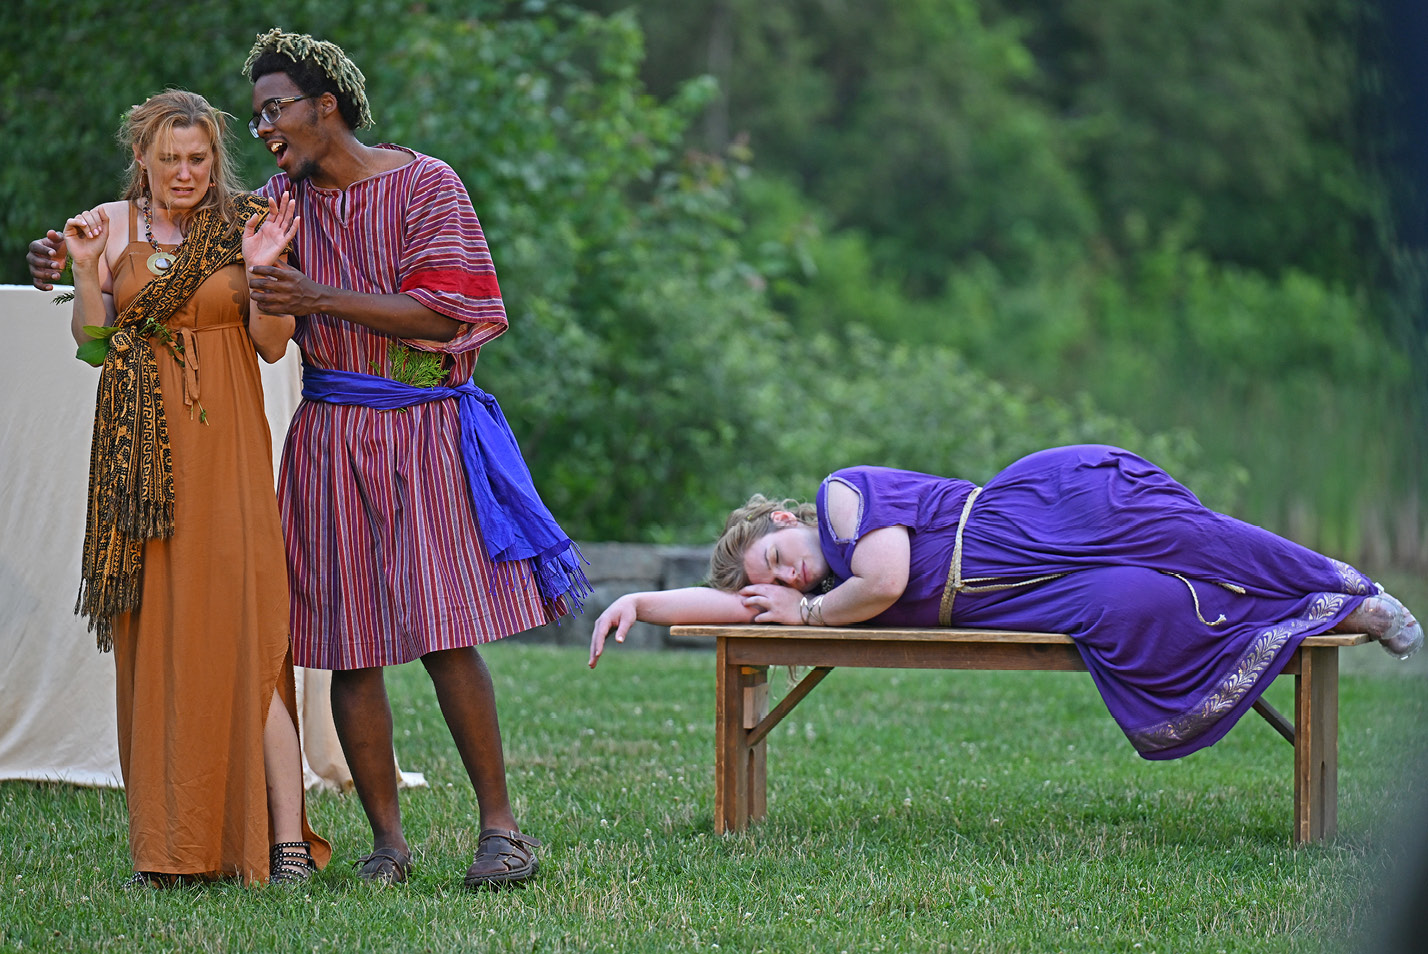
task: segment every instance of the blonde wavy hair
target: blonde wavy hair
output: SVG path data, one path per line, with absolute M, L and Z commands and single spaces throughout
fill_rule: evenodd
M 224 225 L 231 228 L 238 224 L 236 199 L 244 192 L 236 176 L 227 134 L 229 114 L 214 108 L 200 94 L 178 89 L 168 89 L 129 109 L 115 138 L 131 154 L 121 197 L 127 201 L 149 196 L 148 180 L 144 167 L 133 155 L 134 146 L 146 160 L 154 147 L 165 143 L 175 129 L 195 127 L 206 131 L 212 150 L 210 189 L 193 209 L 174 213 L 181 223 L 202 209 L 216 208 Z
M 794 514 L 803 525 L 817 526 L 817 512 L 815 504 L 789 498 L 773 499 L 755 493 L 743 506 L 732 511 L 726 521 L 725 529 L 715 544 L 710 563 L 709 582 L 714 588 L 728 592 L 736 592 L 748 584 L 749 580 L 744 568 L 744 558 L 750 546 L 761 537 L 780 529 L 773 521 L 772 514 L 776 511 L 787 511 Z

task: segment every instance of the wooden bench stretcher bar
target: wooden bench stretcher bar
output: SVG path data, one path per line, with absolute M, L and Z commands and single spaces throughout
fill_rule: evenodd
M 877 629 L 759 625 L 683 625 L 670 628 L 673 636 L 716 639 L 717 661 L 715 829 L 719 833 L 741 831 L 766 815 L 767 735 L 834 667 L 1008 670 L 1086 671 L 1072 639 L 1062 634 L 946 629 Z M 1371 641 L 1367 635 L 1330 633 L 1306 638 L 1281 673 L 1295 678 L 1295 709 L 1292 723 L 1261 698 L 1253 706 L 1294 748 L 1294 843 L 1317 843 L 1333 837 L 1337 829 L 1338 651 Z M 769 666 L 796 666 L 810 669 L 770 712 L 767 672 Z

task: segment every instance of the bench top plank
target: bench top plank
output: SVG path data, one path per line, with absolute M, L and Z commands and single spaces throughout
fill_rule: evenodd
M 856 641 L 907 641 L 1053 645 L 1075 643 L 1070 637 L 1063 634 L 1012 631 L 929 628 L 903 629 L 866 627 L 838 627 L 786 626 L 774 624 L 699 624 L 671 626 L 671 634 L 678 637 L 789 639 L 844 639 Z M 1349 633 L 1326 633 L 1308 637 L 1300 645 L 1310 648 L 1345 647 L 1371 642 L 1369 635 Z

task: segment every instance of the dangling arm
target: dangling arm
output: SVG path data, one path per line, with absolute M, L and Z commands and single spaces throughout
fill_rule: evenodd
M 628 594 L 617 599 L 597 619 L 592 633 L 589 666 L 594 668 L 605 646 L 607 637 L 613 632 L 616 643 L 623 642 L 631 626 L 638 621 L 664 626 L 699 623 L 751 623 L 755 614 L 739 595 L 707 587 L 689 587 L 663 591 L 645 591 Z

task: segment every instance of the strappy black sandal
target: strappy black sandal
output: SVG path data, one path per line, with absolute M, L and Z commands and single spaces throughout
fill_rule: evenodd
M 359 869 L 358 876 L 362 879 L 372 883 L 388 885 L 405 883 L 412 866 L 411 858 L 402 859 L 395 850 L 390 848 L 378 848 L 368 855 L 356 860 L 352 866 Z
M 167 873 L 147 871 L 136 871 L 121 884 L 121 888 L 126 891 L 131 891 L 149 889 L 165 889 L 182 887 L 191 883 L 187 876 Z
M 516 831 L 491 828 L 480 831 L 474 859 L 464 878 L 465 886 L 472 890 L 492 889 L 521 884 L 535 876 L 540 866 L 534 850 L 543 846 L 539 840 Z
M 270 885 L 295 886 L 306 883 L 318 869 L 312 856 L 310 843 L 306 841 L 298 842 L 276 843 L 270 848 Z

